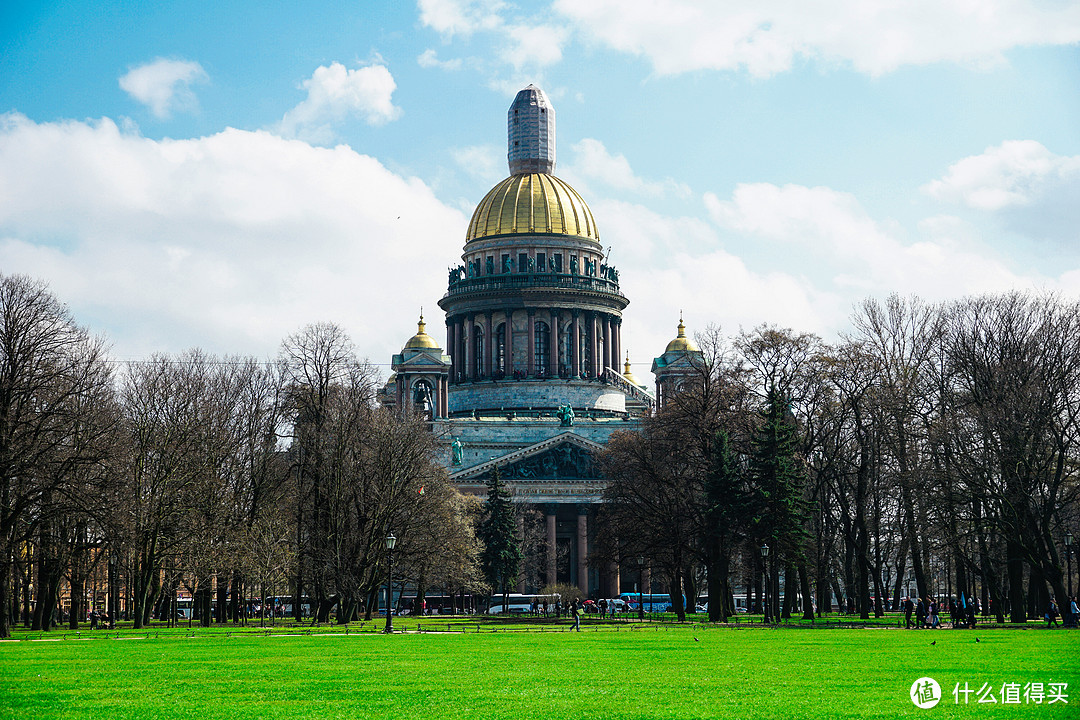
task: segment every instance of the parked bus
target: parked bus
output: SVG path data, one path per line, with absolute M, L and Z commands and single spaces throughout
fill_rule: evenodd
M 474 612 L 475 602 L 474 597 L 470 594 L 453 596 L 447 595 L 426 595 L 424 599 L 426 615 L 444 615 Z M 420 608 L 416 607 L 416 595 L 400 596 L 394 613 L 401 615 L 420 615 Z
M 546 599 L 550 610 L 554 608 L 554 603 L 560 598 L 556 595 L 527 594 L 511 593 L 507 596 L 506 610 L 503 606 L 503 598 L 501 594 L 492 596 L 490 605 L 487 611 L 490 614 L 497 614 L 506 612 L 512 614 L 527 614 L 532 611 L 533 601 L 537 604 L 538 608 L 542 608 L 544 602 Z
M 644 611 L 648 613 L 671 612 L 671 599 L 670 595 L 665 593 L 657 594 L 645 594 L 633 592 L 634 593 L 622 593 L 618 598 L 627 603 L 631 612 L 638 611 L 639 605 L 644 604 Z

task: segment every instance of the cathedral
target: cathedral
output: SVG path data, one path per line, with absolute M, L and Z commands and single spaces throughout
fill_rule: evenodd
M 605 483 L 593 458 L 614 431 L 634 430 L 691 371 L 691 361 L 700 354 L 679 320 L 678 334 L 651 366 L 657 382 L 651 391 L 634 377 L 621 349 L 621 319 L 630 301 L 620 290 L 619 271 L 607 261 L 593 214 L 583 198 L 567 183 L 554 175 L 556 142 L 554 109 L 540 88 L 530 85 L 517 94 L 508 112 L 508 177 L 494 186 L 479 203 L 467 227 L 461 262 L 450 268 L 446 293 L 437 304 L 445 312 L 445 346 L 428 333 L 422 315 L 416 333 L 392 359 L 393 373 L 382 392 L 382 404 L 427 414 L 444 453 L 451 480 L 463 493 L 486 496 L 485 481 L 497 465 L 516 502 L 533 506 L 545 519 L 546 566 L 540 573 L 540 584 L 573 583 L 588 595 L 616 596 L 619 592 L 619 566 L 593 567 L 588 560 L 595 513 Z

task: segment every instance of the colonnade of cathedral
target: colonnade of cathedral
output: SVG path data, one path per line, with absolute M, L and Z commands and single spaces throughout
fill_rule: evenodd
M 596 585 L 592 584 L 589 577 L 590 565 L 587 559 L 589 551 L 589 514 L 597 509 L 595 504 L 576 505 L 576 531 L 572 538 L 575 544 L 575 562 L 571 563 L 572 577 L 559 579 L 557 568 L 557 527 L 559 506 L 549 504 L 533 506 L 545 514 L 546 565 L 544 575 L 547 584 L 554 584 L 557 579 L 576 585 L 585 595 L 596 594 L 605 597 L 618 597 L 621 592 L 622 574 L 627 573 L 627 587 L 631 589 L 651 588 L 651 566 L 643 560 L 639 563 L 630 563 L 631 567 L 621 568 L 617 562 L 611 562 L 602 568 L 595 568 L 597 572 Z M 522 578 L 516 590 L 523 593 L 529 591 Z M 567 506 L 563 504 L 563 519 L 566 519 Z M 519 521 L 519 534 L 523 532 L 523 521 Z
M 447 319 L 447 345 L 452 364 L 450 375 L 452 383 L 513 377 L 516 372 L 530 378 L 561 377 L 598 378 L 606 368 L 618 368 L 621 357 L 621 319 L 619 315 L 595 311 L 551 309 L 539 310 L 530 308 L 523 310 L 501 310 L 450 315 Z M 521 314 L 526 314 L 526 352 L 515 358 L 514 317 L 521 319 Z

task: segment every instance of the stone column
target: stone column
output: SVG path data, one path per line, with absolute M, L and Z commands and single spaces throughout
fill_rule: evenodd
M 488 311 L 485 315 L 485 335 L 487 342 L 484 354 L 483 363 L 483 369 L 485 378 L 490 379 L 493 375 L 494 337 L 492 327 L 492 312 Z
M 465 371 L 464 376 L 465 380 L 470 380 L 474 379 L 475 354 L 475 316 L 471 314 L 467 316 L 467 329 L 464 334 L 465 348 Z
M 517 541 L 520 547 L 523 542 L 524 536 L 524 517 L 519 515 L 516 522 L 517 528 Z M 519 568 L 519 573 L 517 579 L 516 588 L 515 592 L 522 594 L 525 592 L 525 581 L 524 574 Z
M 600 362 L 599 354 L 598 329 L 598 317 L 596 313 L 590 313 L 587 321 L 588 335 L 588 341 L 590 349 L 589 371 L 590 377 L 594 378 L 598 376 L 598 369 Z
M 580 316 L 578 312 L 574 310 L 572 319 L 571 338 L 572 349 L 571 356 L 571 375 L 576 378 L 581 374 L 581 360 L 580 356 L 581 340 L 581 333 Z
M 550 310 L 550 336 L 549 340 L 550 344 L 549 351 L 551 358 L 549 366 L 549 375 L 558 376 L 560 371 L 559 362 L 559 324 L 560 322 L 558 310 Z
M 616 561 L 611 561 L 608 568 L 609 582 L 609 598 L 616 598 L 621 594 L 620 581 L 620 570 L 619 565 Z
M 651 594 L 651 565 L 646 564 L 642 572 L 642 577 L 641 581 L 642 587 L 640 591 L 645 594 Z
M 577 535 L 577 549 L 578 561 L 577 584 L 582 593 L 587 597 L 589 589 L 588 586 L 588 566 L 587 562 L 588 552 L 588 541 L 587 537 L 588 529 L 588 523 L 587 519 L 588 505 L 579 505 L 578 510 Z
M 546 509 L 546 548 L 547 552 L 546 573 L 546 584 L 555 584 L 557 581 L 557 573 L 556 556 L 557 552 L 556 535 L 556 509 L 554 505 L 549 504 Z
M 611 318 L 607 315 L 602 315 L 603 343 L 604 348 L 602 373 L 607 368 L 617 368 L 617 363 L 611 361 L 611 352 L 613 348 L 612 342 L 611 323 Z
M 528 331 L 528 355 L 528 369 L 527 371 L 528 377 L 534 377 L 536 373 L 535 342 L 535 324 L 534 309 L 528 309 L 527 313 Z
M 452 383 L 456 377 L 456 359 L 455 336 L 455 320 L 448 317 L 446 321 L 447 337 L 447 352 L 451 360 L 450 377 Z
M 617 372 L 622 370 L 623 355 L 621 344 L 621 318 L 613 318 L 613 332 L 614 368 Z
M 469 343 L 469 337 L 465 332 L 465 318 L 463 314 L 458 320 L 458 330 L 456 334 L 458 337 L 458 374 L 459 382 L 464 382 L 468 375 L 469 365 L 465 360 L 465 348 L 467 348 Z
M 504 356 L 505 372 L 508 377 L 512 378 L 515 369 L 513 351 L 514 344 L 513 315 L 513 310 L 509 309 L 505 311 Z

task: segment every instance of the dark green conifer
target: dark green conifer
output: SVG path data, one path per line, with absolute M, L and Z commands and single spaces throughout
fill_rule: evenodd
M 509 588 L 512 583 L 516 582 L 522 558 L 522 553 L 516 533 L 516 520 L 513 506 L 506 487 L 503 483 L 499 467 L 495 465 L 487 481 L 488 495 L 485 505 L 485 516 L 480 528 L 480 538 L 484 545 L 481 560 L 483 571 L 493 591 L 502 591 L 504 612 L 507 607 Z

